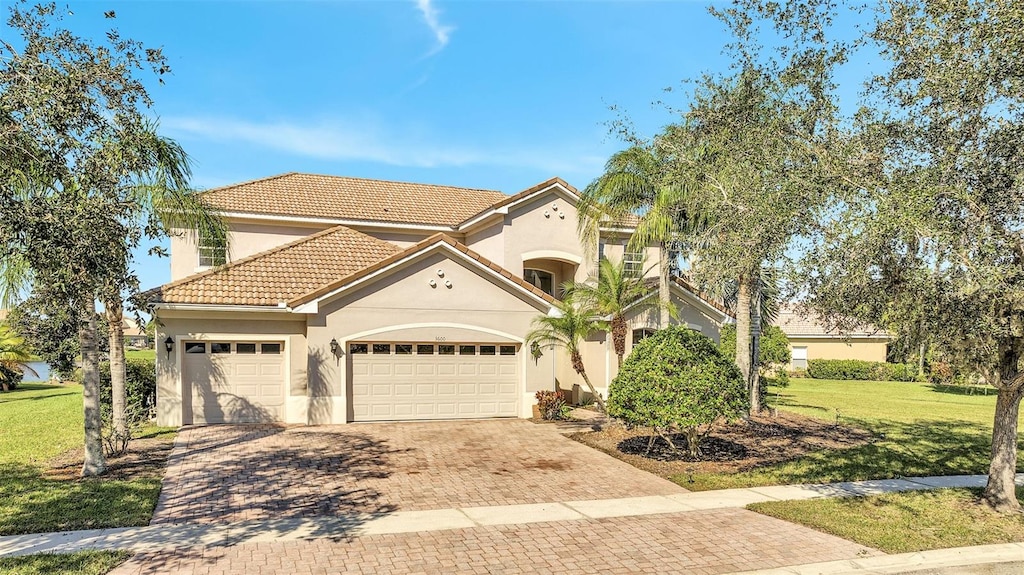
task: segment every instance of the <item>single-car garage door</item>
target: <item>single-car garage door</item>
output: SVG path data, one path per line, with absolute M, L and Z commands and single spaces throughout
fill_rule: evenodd
M 353 421 L 372 421 L 512 417 L 517 416 L 517 393 L 520 371 L 518 346 L 495 344 L 453 344 L 382 342 L 357 342 L 349 345 Z
M 284 420 L 284 397 L 285 391 L 284 342 L 238 342 L 214 341 L 183 341 L 183 383 L 186 390 L 191 390 L 191 420 L 186 409 L 185 423 L 199 424 L 273 422 Z

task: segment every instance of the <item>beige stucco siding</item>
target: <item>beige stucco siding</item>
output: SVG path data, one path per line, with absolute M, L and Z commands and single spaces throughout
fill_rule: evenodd
M 881 362 L 886 361 L 888 338 L 854 338 L 847 340 L 840 338 L 823 338 L 791 336 L 789 340 L 791 349 L 795 347 L 807 347 L 807 359 L 850 359 Z
M 286 364 L 286 382 L 289 412 L 287 419 L 292 422 L 304 422 L 305 414 L 296 412 L 305 410 L 306 379 L 305 319 L 289 314 L 265 313 L 240 313 L 177 311 L 161 309 L 155 314 L 159 322 L 157 333 L 157 423 L 163 426 L 176 426 L 192 422 L 183 420 L 183 402 L 189 402 L 191 398 L 183 397 L 183 388 L 188 392 L 187 385 L 183 386 L 182 371 L 183 341 L 196 339 L 207 341 L 280 341 L 285 344 Z M 173 351 L 169 356 L 164 349 L 164 342 L 169 336 L 176 342 Z
M 228 261 L 235 261 L 288 243 L 326 229 L 329 225 L 284 225 L 228 220 L 228 240 L 229 244 Z M 196 234 L 181 230 L 176 230 L 171 237 L 171 282 L 207 269 L 199 266 Z
M 523 259 L 546 259 L 554 261 L 561 259 L 578 266 L 578 271 L 571 279 L 586 280 L 588 269 L 577 232 L 577 214 L 573 201 L 562 192 L 553 190 L 512 208 L 505 218 L 503 231 L 504 243 L 504 267 L 517 274 L 523 274 Z
M 519 344 L 523 370 L 521 413 L 528 413 L 527 397 L 536 389 L 550 389 L 552 368 L 550 353 L 535 361 L 523 344 L 533 319 L 547 311 L 547 304 L 525 301 L 517 292 L 489 273 L 441 249 L 396 269 L 370 283 L 321 304 L 318 314 L 310 317 L 307 327 L 310 363 L 308 368 L 310 393 L 321 397 L 311 399 L 311 405 L 318 405 L 316 424 L 325 419 L 338 423 L 351 417 L 348 377 L 348 343 L 354 341 L 471 343 L 476 342 L 505 342 Z M 336 359 L 330 355 L 330 342 L 333 338 L 341 344 L 341 356 Z

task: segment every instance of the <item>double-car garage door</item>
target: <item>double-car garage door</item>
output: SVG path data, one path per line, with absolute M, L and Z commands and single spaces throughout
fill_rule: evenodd
M 519 346 L 507 344 L 371 342 L 356 342 L 349 345 L 349 354 L 352 413 L 354 421 L 382 421 L 503 417 L 517 417 L 517 393 L 520 370 Z

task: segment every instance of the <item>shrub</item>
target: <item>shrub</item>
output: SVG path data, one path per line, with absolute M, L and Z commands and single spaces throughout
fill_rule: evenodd
M 759 358 L 759 366 L 763 374 L 771 366 L 785 366 L 791 362 L 791 352 L 788 337 L 778 326 L 769 326 L 762 331 Z M 736 354 L 736 324 L 728 324 L 722 327 L 719 348 L 726 357 L 734 358 Z
M 699 441 L 708 434 L 716 421 L 734 419 L 743 415 L 749 406 L 746 386 L 738 369 L 732 359 L 724 356 L 712 340 L 690 329 L 676 326 L 660 330 L 636 345 L 609 388 L 608 415 L 621 419 L 628 427 L 649 427 L 675 449 L 667 433 L 681 430 L 686 436 L 691 457 L 699 456 Z
M 917 377 L 917 366 L 909 364 L 895 364 L 857 360 L 839 360 L 813 359 L 808 361 L 807 375 L 812 378 L 819 379 L 893 381 L 915 381 Z
M 562 420 L 568 418 L 568 414 L 571 409 L 564 399 L 561 393 L 553 391 L 542 391 L 536 392 L 535 396 L 538 402 L 538 407 L 543 419 L 548 420 Z
M 156 376 L 155 359 L 135 358 L 128 358 L 126 362 L 126 403 L 130 406 L 137 406 L 147 410 L 155 406 L 156 392 Z M 100 397 L 103 404 L 110 405 L 112 401 L 111 379 L 109 362 L 103 361 L 100 365 Z

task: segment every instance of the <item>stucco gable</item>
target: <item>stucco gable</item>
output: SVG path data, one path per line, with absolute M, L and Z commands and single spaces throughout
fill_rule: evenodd
M 444 234 L 437 234 L 398 253 L 314 291 L 288 302 L 288 306 L 302 313 L 315 313 L 321 302 L 332 299 L 346 292 L 387 279 L 398 270 L 437 253 L 442 253 L 453 262 L 486 278 L 495 286 L 510 292 L 541 310 L 546 310 L 556 303 L 555 299 L 519 277 Z M 438 275 L 434 280 L 434 289 L 448 289 L 444 276 Z

